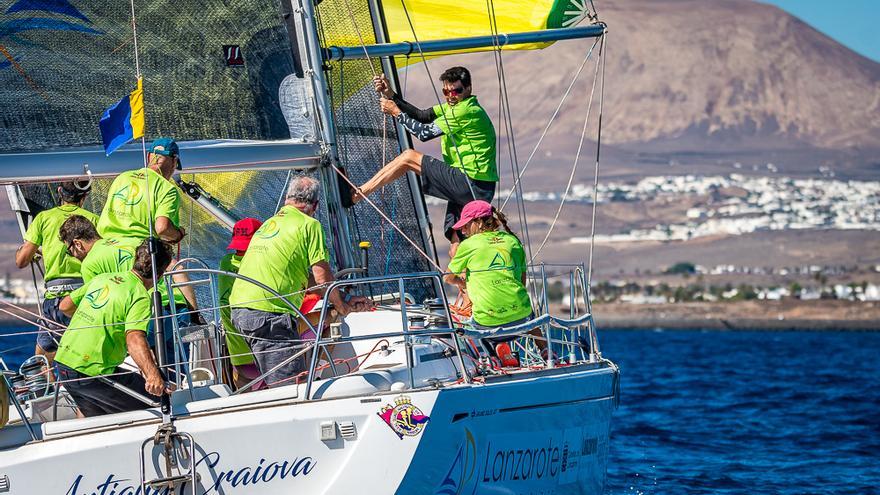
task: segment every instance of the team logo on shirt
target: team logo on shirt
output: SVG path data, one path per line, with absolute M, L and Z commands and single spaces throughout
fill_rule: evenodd
M 499 269 L 506 268 L 509 266 L 500 252 L 495 255 L 489 266 L 489 269 Z
M 254 235 L 262 239 L 268 239 L 272 238 L 276 236 L 280 233 L 280 228 L 275 220 L 269 220 L 258 229 Z
M 113 200 L 119 200 L 128 206 L 132 206 L 141 202 L 143 198 L 141 186 L 136 181 L 131 181 L 129 184 L 121 188 L 112 195 Z
M 117 251 L 116 261 L 117 267 L 127 266 L 127 264 L 133 257 L 133 252 L 124 248 L 118 248 Z
M 100 309 L 106 305 L 109 301 L 110 292 L 110 288 L 107 284 L 102 287 L 91 291 L 85 295 L 85 299 L 93 309 Z

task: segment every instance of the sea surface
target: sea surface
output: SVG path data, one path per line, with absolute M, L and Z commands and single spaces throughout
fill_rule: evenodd
M 880 494 L 880 333 L 852 332 L 773 332 L 607 331 L 599 333 L 604 355 L 621 367 L 621 404 L 613 418 L 607 485 L 607 495 L 642 494 Z M 0 355 L 7 363 L 17 365 L 32 352 L 33 336 L 0 337 L 0 349 L 13 349 Z M 0 326 L 0 335 L 24 330 Z
M 880 494 L 880 333 L 846 332 L 715 332 L 681 331 L 608 331 L 599 333 L 603 354 L 621 367 L 621 404 L 613 419 L 606 494 Z

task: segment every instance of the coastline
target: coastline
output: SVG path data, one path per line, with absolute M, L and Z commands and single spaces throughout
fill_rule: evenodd
M 715 303 L 706 302 L 696 303 L 676 303 L 652 305 L 640 305 L 617 303 L 594 303 L 593 310 L 598 330 L 637 330 L 652 329 L 675 330 L 702 330 L 727 331 L 731 330 L 800 331 L 880 331 L 880 304 L 873 302 L 826 300 L 809 301 L 793 300 L 776 301 L 746 301 Z

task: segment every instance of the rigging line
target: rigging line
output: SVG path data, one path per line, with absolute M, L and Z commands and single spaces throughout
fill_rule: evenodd
M 415 248 L 418 253 L 428 260 L 431 265 L 438 269 L 438 271 L 443 272 L 443 270 L 430 256 L 426 254 L 423 249 L 409 237 L 371 200 L 366 196 L 362 195 L 363 199 L 384 219 L 405 239 Z M 330 165 L 336 172 L 340 176 L 355 190 L 359 192 L 359 188 L 347 177 L 342 172 L 336 165 L 331 163 Z
M 378 75 L 373 65 L 372 59 L 369 54 L 364 39 L 357 23 L 355 19 L 353 11 L 350 5 L 349 0 L 344 0 L 345 5 L 354 28 L 358 37 L 365 56 L 370 68 L 371 72 L 374 78 Z
M 607 32 L 602 35 L 602 45 L 600 48 L 599 56 L 602 60 L 602 67 L 600 93 L 599 112 L 597 134 L 596 160 L 594 177 L 593 200 L 591 228 L 591 236 L 588 266 L 587 287 L 585 288 L 588 302 L 590 297 L 593 265 L 593 258 L 595 242 L 595 231 L 597 206 L 600 150 L 604 96 L 606 65 L 607 55 L 602 56 L 604 50 Z
M 563 208 L 575 176 L 581 152 L 588 128 L 589 118 L 591 113 L 597 81 L 599 80 L 599 75 L 600 61 L 604 61 L 603 56 L 604 41 L 600 47 L 599 54 L 596 61 L 596 68 L 583 128 L 572 169 L 566 188 L 563 194 L 555 216 L 538 250 L 534 253 L 530 259 L 531 264 L 545 246 L 553 231 Z M 598 188 L 598 159 L 597 157 L 596 175 L 596 179 L 595 187 Z M 595 202 L 593 206 L 594 218 L 595 222 Z
M 581 64 L 563 96 L 549 120 L 537 142 L 520 172 L 520 176 L 515 178 L 515 185 L 519 184 L 523 175 L 531 162 L 560 111 L 564 103 L 571 92 L 580 75 L 586 64 L 590 58 L 594 48 L 600 42 L 598 37 L 594 42 Z M 502 211 L 513 194 L 515 188 L 511 189 L 501 206 Z
M 445 112 L 442 111 L 442 103 L 427 62 L 427 59 L 423 51 L 407 7 L 406 6 L 406 0 L 401 0 L 401 4 L 419 54 L 429 79 L 436 100 L 441 109 L 441 114 L 448 129 L 452 130 Z M 457 140 L 451 132 L 449 137 L 453 144 L 459 161 L 463 163 Z M 476 195 L 473 187 L 471 178 L 465 174 L 466 179 L 472 199 L 476 199 Z M 454 106 L 446 105 L 452 113 L 453 120 L 457 120 L 455 116 Z
M 510 156 L 514 177 L 518 177 L 520 172 L 516 148 L 515 135 L 506 81 L 506 75 L 504 70 L 503 57 L 499 48 L 498 57 L 498 65 L 502 91 L 506 113 L 505 125 L 508 138 L 508 149 Z M 518 188 L 519 197 L 518 202 L 518 215 L 526 242 L 527 254 L 532 257 L 532 250 L 528 226 L 527 213 L 522 198 L 521 182 L 515 189 Z M 493 17 L 496 21 L 495 29 L 497 30 L 497 15 L 495 17 L 494 0 L 488 0 L 491 8 Z
M 286 178 L 283 184 L 282 190 L 277 203 L 274 211 L 277 213 L 280 209 L 282 204 L 286 197 L 287 191 L 292 174 L 292 170 L 288 170 Z
M 58 325 L 62 327 L 65 326 L 40 314 L 35 313 L 23 307 L 7 301 L 0 300 L 0 304 L 1 303 L 14 309 L 22 312 L 29 315 L 46 321 L 46 322 Z

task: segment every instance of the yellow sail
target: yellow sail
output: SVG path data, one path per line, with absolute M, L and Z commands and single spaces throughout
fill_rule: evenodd
M 382 2 L 390 42 L 419 41 L 435 40 L 488 35 L 493 34 L 490 10 L 494 12 L 496 33 L 509 33 L 535 31 L 573 26 L 589 16 L 590 0 L 493 0 L 489 2 L 478 0 L 386 0 Z M 546 47 L 550 43 L 535 43 L 508 47 L 512 49 L 538 49 Z M 475 51 L 493 49 L 489 48 L 466 50 Z

